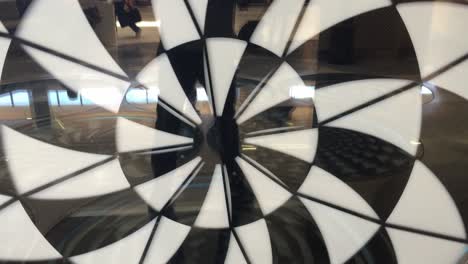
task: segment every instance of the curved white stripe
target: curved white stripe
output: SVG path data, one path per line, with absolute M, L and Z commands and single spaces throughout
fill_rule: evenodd
M 421 2 L 415 3 L 400 4 L 397 7 L 403 19 L 411 37 L 416 53 L 423 77 L 424 77 L 464 55 L 468 54 L 468 38 L 463 37 L 466 33 L 466 26 L 468 23 L 468 6 L 461 4 L 442 2 Z M 459 95 L 468 100 L 468 90 L 465 85 L 468 81 L 468 61 L 465 61 L 430 81 L 431 82 Z
M 237 163 L 240 167 L 251 187 L 254 193 L 259 204 L 263 214 L 267 215 L 275 210 L 285 203 L 293 195 L 276 183 L 270 179 L 261 172 L 247 162 L 242 159 L 238 157 L 236 160 Z
M 293 68 L 288 63 L 284 62 L 258 94 L 237 120 L 237 124 L 241 124 L 256 115 L 274 106 L 292 98 L 292 93 L 295 89 L 304 87 L 305 85 L 301 78 Z
M 206 17 L 208 0 L 188 0 L 189 3 L 194 14 L 202 32 L 204 31 Z
M 8 160 L 8 165 L 12 179 L 19 193 L 24 193 L 74 172 L 109 158 L 111 156 L 80 152 L 59 147 L 34 139 L 17 132 L 10 128 L 2 125 L 2 139 L 5 155 Z
M 201 124 L 201 120 L 186 95 L 173 70 L 170 62 L 166 54 L 164 54 L 159 56 L 148 64 L 136 77 L 137 81 L 144 85 L 151 90 L 174 108 L 198 124 Z
M 118 152 L 124 152 L 157 148 L 174 146 L 193 143 L 193 139 L 169 133 L 148 127 L 129 120 L 125 118 L 119 117 L 117 120 L 116 136 Z
M 206 228 L 225 228 L 229 227 L 229 223 L 227 207 L 227 203 L 224 190 L 222 167 L 218 163 L 215 168 L 210 185 L 203 204 L 201 208 L 194 224 L 196 226 Z
M 315 91 L 315 95 L 314 102 L 319 122 L 327 119 L 353 108 L 405 86 L 411 82 L 405 80 L 387 79 L 366 79 L 341 83 L 321 88 Z
M 390 228 L 386 228 L 394 248 L 398 263 L 401 264 L 427 263 L 434 264 L 461 263 L 462 258 L 466 253 L 467 247 L 465 244 L 443 239 L 412 233 Z
M 344 263 L 366 244 L 369 239 L 377 232 L 380 227 L 379 225 L 349 214 L 343 212 L 314 202 L 303 198 L 300 198 L 303 203 L 314 219 L 320 230 L 327 248 L 331 264 L 339 264 Z
M 0 194 L 0 206 L 1 206 L 9 200 L 11 199 L 11 197 L 3 195 Z
M 391 1 L 387 0 L 355 0 L 351 3 L 345 0 L 314 0 L 309 2 L 308 6 L 306 8 L 303 18 L 293 39 L 288 53 L 292 52 L 308 40 L 314 37 L 322 31 L 340 22 L 352 17 L 371 10 L 391 5 Z
M 378 219 L 378 216 L 370 206 L 361 196 L 345 183 L 335 176 L 318 167 L 313 166 L 298 191 L 298 192 L 330 203 L 336 205 L 343 207 L 373 218 Z
M 343 128 L 365 133 L 384 140 L 404 150 L 411 155 L 415 155 L 419 145 L 419 141 L 422 118 L 422 102 L 419 87 L 415 87 L 379 102 L 366 107 L 327 124 L 329 126 Z
M 97 66 L 122 76 L 127 76 L 108 53 L 94 33 L 80 7 L 78 1 L 68 1 L 42 0 L 32 2 L 16 33 L 17 36 L 69 56 Z M 23 45 L 26 51 L 44 68 L 71 89 L 81 94 L 88 99 L 108 110 L 114 112 L 118 112 L 122 100 L 130 83 L 111 76 L 39 50 Z M 64 23 L 64 21 L 73 21 L 73 23 Z
M 62 257 L 49 242 L 43 236 L 30 219 L 20 202 L 16 202 L 0 211 L 0 244 L 3 244 L 0 248 L 0 259 L 3 260 L 29 261 L 57 259 Z
M 219 117 L 222 115 L 227 96 L 233 80 L 234 75 L 247 45 L 247 42 L 240 40 L 224 38 L 209 38 L 207 41 L 207 46 L 212 83 L 214 92 L 214 96 L 216 108 L 216 113 Z
M 272 250 L 269 232 L 265 220 L 262 219 L 255 222 L 235 228 L 240 240 L 241 244 L 242 244 L 251 263 L 268 264 L 273 263 Z
M 67 180 L 63 182 L 48 188 L 36 194 L 32 195 L 33 198 L 38 199 L 73 199 L 84 198 L 107 194 L 130 188 L 130 186 L 120 166 L 120 163 L 117 159 L 112 161 Z
M 199 39 L 200 37 L 192 20 L 189 12 L 183 0 L 151 0 L 155 16 L 160 20 L 160 34 L 161 40 L 165 49 L 168 50 L 185 43 Z
M 150 206 L 158 211 L 162 209 L 167 202 L 174 194 L 184 181 L 196 167 L 200 162 L 202 158 L 198 157 L 193 160 L 176 169 L 158 177 L 157 178 L 135 187 L 135 191 L 140 195 L 142 199 L 146 201 Z
M 285 49 L 301 10 L 304 4 L 304 0 L 275 0 L 269 7 L 267 11 L 259 23 L 250 39 L 251 42 L 269 50 L 278 56 L 281 57 Z
M 157 220 L 153 220 L 132 234 L 116 242 L 107 246 L 96 250 L 70 258 L 74 263 L 81 264 L 107 263 L 124 264 L 138 264 L 156 221 Z
M 247 263 L 241 250 L 233 234 L 231 232 L 230 239 L 228 249 L 224 263 L 227 264 L 247 264 Z
M 253 137 L 247 138 L 244 140 L 246 143 L 255 145 L 267 148 L 287 154 L 310 163 L 314 160 L 317 148 L 318 136 L 318 129 L 307 129 L 304 130 L 280 133 L 276 134 Z
M 400 198 L 400 199 L 392 213 L 387 220 L 387 223 L 395 224 L 415 228 L 465 239 L 466 234 L 463 222 L 460 214 L 453 199 L 437 177 L 420 161 L 416 161 L 412 172 L 405 189 Z
M 418 2 L 399 4 L 397 8 L 403 20 L 410 35 L 413 45 L 415 49 L 422 76 L 424 77 L 464 55 L 468 52 L 468 38 L 463 37 L 466 33 L 466 26 L 468 22 L 468 6 L 461 4 L 442 2 L 428 2 Z
M 2 73 L 5 61 L 8 51 L 11 41 L 11 39 L 7 38 L 0 37 L 0 80 L 1 82 Z M 0 20 L 0 32 L 7 33 L 8 33 L 7 29 L 4 26 Z
M 176 222 L 172 220 L 165 217 L 161 217 L 161 219 L 156 230 L 154 237 L 150 246 L 146 257 L 144 263 L 159 264 L 167 263 L 174 254 L 182 244 L 185 239 L 190 231 L 190 227 Z

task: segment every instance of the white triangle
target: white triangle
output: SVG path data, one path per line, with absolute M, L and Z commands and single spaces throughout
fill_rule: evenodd
M 466 26 L 468 22 L 468 6 L 461 4 L 442 2 L 416 2 L 412 3 L 397 4 L 397 8 L 405 24 L 411 38 L 417 57 L 421 71 L 422 76 L 425 77 L 464 55 L 468 52 L 468 38 L 462 37 L 466 32 Z M 443 30 L 439 26 L 446 25 Z
M 461 238 L 466 239 L 466 233 L 462 219 L 453 199 L 437 177 L 420 161 L 416 161 L 406 187 L 393 211 L 387 220 L 388 223 L 410 227 Z
M 371 237 L 377 232 L 380 227 L 379 225 L 349 214 L 343 212 L 314 202 L 303 198 L 300 198 L 303 203 L 312 216 L 319 228 L 327 248 L 331 264 L 335 264 L 344 263 L 364 246 Z
M 210 66 L 212 83 L 217 115 L 221 116 L 223 112 L 226 99 L 234 76 L 247 44 L 245 41 L 235 39 L 223 38 L 209 38 L 207 41 L 207 47 L 209 58 L 209 64 Z
M 207 9 L 208 0 L 188 0 L 189 3 L 199 25 L 202 32 L 204 31 Z
M 0 32 L 4 33 L 8 33 L 8 31 L 5 27 L 1 21 L 0 22 Z
M 282 205 L 292 196 L 289 192 L 279 185 L 270 179 L 261 172 L 251 165 L 239 157 L 235 159 L 241 169 L 249 183 L 264 215 L 267 215 L 275 210 Z
M 119 117 L 117 120 L 116 136 L 118 152 L 124 152 L 157 148 L 174 146 L 193 143 L 193 139 L 169 133 L 145 126 L 129 120 L 125 118 Z
M 353 0 L 353 5 L 343 0 L 313 0 L 315 1 L 310 1 L 304 13 L 304 15 L 300 23 L 289 50 L 289 53 L 296 49 L 308 40 L 313 38 L 321 32 L 334 25 L 349 18 L 353 17 L 365 12 L 391 5 L 391 1 L 387 0 Z
M 196 123 L 201 125 L 201 120 L 184 92 L 184 91 L 178 80 L 176 75 L 166 54 L 164 54 L 159 56 L 148 64 L 136 77 L 137 81 L 146 86 L 152 93 L 159 94 L 159 97 L 181 113 Z M 176 3 L 181 1 L 172 1 Z
M 290 132 L 280 133 L 269 135 L 247 138 L 244 140 L 246 143 L 255 145 L 267 148 L 284 153 L 297 158 L 303 160 L 307 162 L 311 162 L 314 160 L 317 148 L 318 136 L 318 129 L 309 129 L 303 130 Z
M 436 264 L 459 263 L 464 263 L 466 262 L 461 262 L 464 255 L 466 255 L 466 244 L 443 239 L 417 234 L 390 228 L 386 228 L 391 240 L 399 264 L 410 264 L 419 263 Z
M 138 264 L 150 236 L 152 230 L 155 224 L 156 220 L 153 220 L 135 232 L 120 240 L 112 244 L 96 250 L 70 258 L 74 263 L 81 264 L 106 263 L 125 264 Z
M 2 137 L 5 155 L 8 160 L 8 165 L 11 176 L 15 186 L 19 193 L 24 193 L 58 179 L 79 170 L 100 162 L 111 156 L 80 152 L 59 147 L 34 139 L 17 132 L 10 128 L 2 125 Z
M 187 178 L 200 162 L 202 158 L 198 157 L 176 169 L 143 184 L 136 186 L 135 190 L 141 197 L 144 200 L 153 208 L 160 211 Z
M 179 45 L 199 39 L 200 37 L 192 20 L 189 12 L 183 1 L 177 0 L 178 1 L 170 0 L 152 0 L 153 12 L 160 22 L 159 35 L 161 36 L 161 40 L 165 49 L 169 50 Z
M 321 88 L 315 91 L 315 95 L 314 102 L 319 122 L 323 121 L 365 103 L 403 87 L 409 84 L 410 82 L 406 80 L 386 79 L 366 79 L 341 83 Z
M 399 94 L 395 95 L 380 102 L 371 105 L 327 124 L 329 126 L 343 128 L 365 133 L 384 140 L 402 149 L 411 155 L 415 155 L 418 148 L 422 117 L 422 104 L 421 100 L 420 89 L 415 87 Z
M 11 41 L 11 39 L 7 38 L 0 37 L 0 81 L 1 79 L 3 68 L 8 51 Z M 7 29 L 4 26 L 0 20 L 0 32 L 7 33 L 8 33 Z
M 205 200 L 200 210 L 197 218 L 194 224 L 195 226 L 205 228 L 225 228 L 229 227 L 229 223 L 226 198 L 224 190 L 223 176 L 220 165 L 216 165 L 215 168 L 210 186 L 206 195 Z
M 269 50 L 278 56 L 281 57 L 289 40 L 295 24 L 304 5 L 304 0 L 275 0 L 269 7 L 256 28 L 250 40 L 253 43 L 263 47 Z
M 2 195 L 0 193 L 0 206 L 1 206 L 11 199 L 13 198 L 8 196 Z
M 61 183 L 57 184 L 42 191 L 36 194 L 32 195 L 33 198 L 38 199 L 77 199 L 103 195 L 123 190 L 130 187 L 130 186 L 120 166 L 120 162 L 116 159 L 98 167 L 85 172 Z
M 182 244 L 185 239 L 190 231 L 190 227 L 173 221 L 165 217 L 161 217 L 161 219 L 157 227 L 154 237 L 150 246 L 146 257 L 144 263 L 159 264 L 167 263 L 174 254 Z
M 462 56 L 468 53 L 468 38 L 460 37 L 465 34 L 468 21 L 468 6 L 454 3 L 431 2 L 417 3 L 411 3 L 401 4 L 397 6 L 411 37 L 416 53 L 421 70 L 421 74 L 425 77 Z M 453 67 L 430 81 L 432 83 L 468 99 L 468 90 L 464 84 L 468 81 L 468 61 L 465 61 Z M 451 25 L 443 30 L 434 30 L 434 25 Z
M 313 166 L 298 191 L 298 192 L 329 203 L 343 207 L 362 214 L 376 219 L 379 217 L 370 206 L 361 196 L 345 183 L 335 176 L 316 166 Z
M 265 221 L 266 220 L 262 219 L 255 222 L 235 228 L 235 231 L 238 235 L 241 244 L 242 244 L 251 263 L 260 263 L 269 264 L 273 263 L 272 250 L 270 238 L 268 229 Z
M 112 58 L 96 36 L 83 13 L 78 1 L 65 1 L 45 0 L 33 2 L 28 8 L 28 13 L 22 20 L 15 34 L 19 37 L 61 53 L 120 75 L 126 77 L 125 73 Z M 86 98 L 112 112 L 118 112 L 122 100 L 129 85 L 129 82 L 122 80 L 48 53 L 23 45 L 26 51 L 43 67 L 71 89 L 79 93 Z M 74 23 L 63 23 L 63 21 L 74 21 Z M 56 14 L 51 17 L 51 13 Z
M 247 264 L 247 263 L 241 250 L 233 234 L 231 232 L 230 240 L 226 257 L 224 263 L 225 264 Z
M 29 261 L 34 261 L 56 259 L 61 258 L 61 256 L 49 242 L 43 236 L 30 219 L 20 202 L 16 202 L 0 211 L 0 240 L 3 246 L 0 247 L 0 259 L 4 260 Z
M 434 84 L 443 88 L 464 98 L 468 101 L 468 90 L 464 84 L 468 82 L 468 74 L 466 74 L 468 71 L 468 60 L 465 60 L 464 62 L 451 68 L 451 69 L 437 77 L 433 79 L 430 83 Z
M 288 63 L 284 62 L 267 83 L 260 91 L 254 99 L 237 120 L 237 124 L 241 124 L 249 119 L 262 112 L 274 106 L 292 98 L 292 95 L 296 89 L 304 89 L 305 85 L 301 78 L 293 68 Z

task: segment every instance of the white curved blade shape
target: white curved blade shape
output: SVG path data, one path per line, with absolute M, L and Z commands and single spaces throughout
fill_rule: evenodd
M 197 124 L 201 124 L 201 120 L 186 95 L 175 74 L 171 64 L 166 54 L 164 54 L 159 56 L 148 64 L 136 77 L 137 81 L 144 85 L 151 90 L 170 105 Z M 173 2 L 179 2 L 178 0 Z
M 280 57 L 282 56 L 290 37 L 305 1 L 303 0 L 275 0 L 269 7 L 267 11 L 263 16 L 250 39 L 250 42 L 265 48 Z
M 255 195 L 263 214 L 267 215 L 275 210 L 285 203 L 292 195 L 292 194 L 276 183 L 270 179 L 261 172 L 247 162 L 242 159 L 238 157 L 236 161 L 239 166 L 244 174 Z
M 355 216 L 314 202 L 303 198 L 300 199 L 310 213 L 317 224 L 320 230 L 327 248 L 331 264 L 339 264 L 344 263 L 366 244 L 369 239 L 377 232 L 380 227 L 379 225 Z
M 468 6 L 462 4 L 437 2 L 422 2 L 418 3 L 407 3 L 398 5 L 397 8 L 403 19 L 408 30 L 414 46 L 420 67 L 422 76 L 424 77 L 468 53 L 468 38 L 464 37 L 459 37 L 466 35 L 466 26 L 468 23 Z M 429 81 L 459 95 L 468 99 L 468 90 L 464 84 L 468 82 L 468 60 Z
M 231 233 L 230 238 L 228 249 L 224 263 L 227 264 L 247 264 L 247 263 L 243 254 L 233 234 L 234 233 Z
M 108 194 L 130 188 L 130 186 L 120 166 L 120 163 L 117 159 L 90 170 L 65 181 L 48 188 L 33 195 L 32 198 L 39 199 L 74 199 L 85 198 Z
M 319 122 L 323 121 L 353 108 L 408 85 L 410 82 L 405 80 L 387 79 L 365 79 L 341 83 L 321 88 L 315 90 L 315 95 L 314 102 Z
M 220 165 L 216 165 L 215 168 L 210 185 L 203 204 L 201 208 L 194 224 L 195 226 L 205 228 L 225 228 L 229 227 L 229 222 L 227 204 L 224 188 L 222 169 Z
M 43 236 L 30 219 L 20 202 L 16 202 L 0 211 L 0 242 L 2 245 L 0 248 L 0 260 L 33 261 L 57 259 L 62 257 L 48 241 Z
M 433 79 L 430 82 L 443 88 L 464 98 L 468 101 L 468 90 L 465 85 L 468 81 L 468 75 L 466 74 L 468 71 L 468 59 L 466 61 L 455 66 L 448 71 Z
M 384 140 L 402 149 L 412 155 L 416 154 L 419 143 L 419 139 L 421 126 L 422 112 L 422 104 L 420 92 L 420 88 L 415 87 L 357 111 L 336 120 L 327 124 L 327 126 L 343 128 L 365 133 Z
M 309 3 L 305 10 L 303 18 L 299 25 L 288 52 L 290 53 L 306 42 L 307 40 L 311 39 L 323 31 L 334 25 L 347 19 L 358 15 L 365 12 L 391 5 L 391 0 L 356 0 L 351 4 L 345 0 L 315 0 L 309 2 Z
M 206 17 L 208 0 L 188 0 L 188 2 L 192 10 L 202 32 L 204 31 Z
M 323 201 L 354 211 L 373 218 L 378 219 L 378 216 L 370 206 L 361 196 L 345 183 L 335 176 L 316 166 L 313 166 L 309 172 L 304 182 L 299 189 L 298 192 Z
M 135 190 L 140 196 L 144 200 L 153 208 L 160 211 L 182 184 L 186 178 L 187 178 L 200 162 L 202 158 L 198 157 L 176 169 L 143 184 L 136 186 Z
M 1 129 L 5 156 L 8 160 L 8 165 L 12 179 L 16 188 L 19 193 L 24 193 L 53 181 L 84 168 L 100 162 L 111 156 L 81 152 L 55 146 L 32 138 L 24 135 L 3 125 Z
M 421 71 L 423 77 L 428 75 L 458 58 L 464 55 L 468 52 L 468 39 L 460 36 L 465 35 L 468 18 L 468 6 L 460 4 L 439 2 L 416 2 L 410 3 L 399 4 L 397 8 L 407 28 L 416 52 Z
M 224 38 L 209 38 L 207 41 L 207 46 L 211 76 L 217 116 L 221 116 L 223 113 L 224 107 L 228 93 L 232 83 L 234 75 L 247 45 L 246 41 Z
M 81 264 L 107 263 L 124 264 L 138 264 L 142 255 L 153 228 L 155 224 L 156 220 L 153 220 L 135 232 L 116 242 L 102 248 L 70 258 L 74 263 Z
M 161 40 L 165 49 L 168 50 L 185 43 L 199 39 L 200 37 L 188 10 L 183 0 L 152 0 L 152 4 L 154 13 L 160 22 L 160 34 Z
M 251 263 L 269 264 L 273 263 L 272 250 L 270 238 L 268 229 L 265 221 L 266 220 L 262 219 L 255 222 L 235 228 L 235 230 L 238 235 L 241 244 L 242 244 Z
M 11 199 L 11 197 L 3 195 L 0 194 L 0 206 L 1 206 L 7 202 L 7 201 Z
M 146 257 L 144 263 L 159 264 L 167 263 L 173 255 L 178 249 L 180 247 L 190 231 L 190 227 L 176 222 L 170 219 L 162 216 L 158 225 L 153 239 L 150 246 Z
M 126 75 L 108 53 L 94 33 L 79 5 L 78 1 L 65 1 L 46 0 L 42 1 L 33 1 L 16 32 L 16 36 L 77 59 L 119 75 L 125 79 Z M 112 112 L 118 112 L 122 100 L 129 85 L 128 82 L 109 75 L 31 47 L 23 45 L 24 49 L 44 68 L 67 86 L 95 103 Z M 73 23 L 64 23 L 64 21 L 73 21 Z
M 461 260 L 466 253 L 466 246 L 465 244 L 452 241 L 418 234 L 390 228 L 386 228 L 393 246 L 399 264 L 429 263 L 430 264 L 462 263 Z
M 465 239 L 466 234 L 463 222 L 459 212 L 452 198 L 448 192 L 437 177 L 425 166 L 420 161 L 416 161 L 405 189 L 400 198 L 395 208 L 387 220 L 387 223 L 410 227 L 423 230 Z
M 314 160 L 317 148 L 318 136 L 318 129 L 307 129 L 298 131 L 288 132 L 274 134 L 247 138 L 245 139 L 245 143 L 259 146 L 278 151 L 310 163 Z
M 292 98 L 292 94 L 295 89 L 303 88 L 305 85 L 301 78 L 293 68 L 288 63 L 284 62 L 267 83 L 260 91 L 254 99 L 237 120 L 237 124 L 241 124 L 256 115 L 274 106 Z
M 117 120 L 117 130 L 116 132 L 117 148 L 119 152 L 125 152 L 149 149 L 167 147 L 176 146 L 193 143 L 193 139 L 186 137 L 173 134 L 155 129 L 129 120 L 125 118 L 119 117 Z
M 3 68 L 4 67 L 5 59 L 6 59 L 10 44 L 12 39 L 0 37 L 0 80 L 1 80 Z M 4 33 L 8 33 L 7 29 L 4 26 L 0 20 L 0 32 Z

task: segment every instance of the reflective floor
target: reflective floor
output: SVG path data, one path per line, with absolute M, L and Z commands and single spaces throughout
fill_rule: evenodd
M 219 263 L 468 263 L 468 86 L 468 40 L 464 29 L 468 22 L 468 4 L 463 1 L 423 1 L 357 0 L 352 3 L 336 0 L 172 0 L 104 1 L 5 0 L 0 2 L 0 263 Z

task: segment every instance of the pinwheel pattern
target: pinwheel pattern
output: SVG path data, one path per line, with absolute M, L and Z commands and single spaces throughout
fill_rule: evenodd
M 98 39 L 77 1 L 34 0 L 16 30 L 10 33 L 0 22 L 0 73 L 8 67 L 8 53 L 17 46 L 60 83 L 96 105 L 111 123 L 114 142 L 86 142 L 86 146 L 71 146 L 29 133 L 18 125 L 2 122 L 1 130 L 2 148 L 0 202 L 0 261 L 18 263 L 402 263 L 460 263 L 465 256 L 468 242 L 466 228 L 467 207 L 462 195 L 451 193 L 455 189 L 467 189 L 452 182 L 457 180 L 433 164 L 430 157 L 446 150 L 462 157 L 448 164 L 466 171 L 466 153 L 462 142 L 438 149 L 425 142 L 427 122 L 421 92 L 422 87 L 436 91 L 434 99 L 443 101 L 445 95 L 467 104 L 468 40 L 464 33 L 468 20 L 468 4 L 461 1 L 320 0 L 273 0 L 247 38 L 218 23 L 211 0 L 152 0 L 152 10 L 161 23 L 159 30 L 161 42 L 157 55 L 133 77 L 121 68 Z M 304 75 L 295 55 L 306 53 L 309 44 L 320 36 L 355 19 L 371 17 L 377 18 L 383 14 L 395 17 L 404 34 L 398 36 L 411 42 L 413 60 L 381 71 L 362 64 L 363 72 L 329 72 L 317 70 L 315 74 Z M 124 107 L 126 96 L 135 86 L 157 104 L 155 111 L 140 110 L 129 113 Z M 462 139 L 467 132 L 441 124 L 437 131 Z M 456 118 L 463 122 L 467 113 L 458 110 Z M 143 115 L 154 117 L 152 122 L 140 121 Z M 403 73 L 395 74 L 394 69 L 401 66 Z M 418 78 L 404 78 L 415 72 Z

